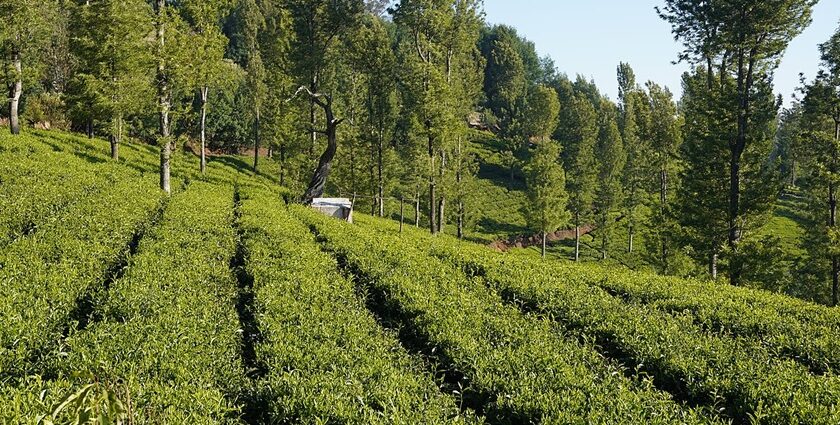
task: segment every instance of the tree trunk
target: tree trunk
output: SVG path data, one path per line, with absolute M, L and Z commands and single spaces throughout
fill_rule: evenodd
M 546 257 L 546 246 L 547 232 L 543 231 L 542 234 L 542 242 L 541 255 L 543 259 Z
M 86 134 L 89 139 L 91 139 L 94 137 L 93 130 L 93 120 L 89 117 L 86 121 L 85 128 Z
M 734 150 L 731 155 L 730 166 L 730 189 L 729 218 L 728 223 L 729 227 L 728 238 L 729 247 L 732 249 L 732 255 L 736 255 L 737 249 L 740 239 L 740 232 L 738 220 L 740 208 L 740 156 Z M 738 285 L 740 280 L 741 268 L 736 262 L 730 262 L 736 264 L 730 267 L 730 284 L 734 286 Z
M 438 226 L 437 231 L 443 233 L 446 223 L 445 216 L 446 196 L 445 191 L 441 190 L 439 198 L 438 221 Z M 446 165 L 446 156 L 445 152 L 441 152 L 440 180 L 443 182 Z
M 319 159 L 318 165 L 303 196 L 302 201 L 305 205 L 311 204 L 314 199 L 323 196 L 325 186 L 331 170 L 332 161 L 337 151 L 337 144 L 336 135 L 338 126 L 343 120 L 334 118 L 332 106 L 332 100 L 330 96 L 312 92 L 306 89 L 306 87 L 301 87 L 298 91 L 306 90 L 313 101 L 324 110 L 326 119 L 326 134 L 328 144 L 326 150 L 322 154 Z
M 200 121 L 200 170 L 201 174 L 205 174 L 206 170 L 206 118 L 208 95 L 208 86 L 203 86 L 200 91 L 201 110 Z
M 417 192 L 415 198 L 415 227 L 418 228 L 420 227 L 420 196 L 419 192 Z
M 580 258 L 580 220 L 579 213 L 575 212 L 575 238 L 574 261 L 578 262 Z
M 313 99 L 310 102 L 310 137 L 309 156 L 311 159 L 314 155 L 314 150 L 316 146 L 317 142 L 317 135 L 316 126 L 317 122 L 316 111 L 316 103 Z M 317 74 L 313 73 L 310 83 L 309 89 L 311 93 L 317 93 L 318 85 L 318 79 Z
M 20 54 L 17 50 L 12 50 L 12 61 L 15 75 L 14 83 L 11 85 L 10 96 L 9 115 L 10 119 L 10 129 L 12 135 L 20 135 L 19 108 L 19 104 L 22 93 L 22 68 Z
M 634 235 L 635 229 L 632 218 L 630 218 L 628 226 L 628 253 L 632 254 L 634 250 Z
M 608 237 L 605 233 L 602 237 L 601 257 L 602 260 L 606 260 L 608 257 L 607 247 L 608 245 Z
M 709 268 L 709 272 L 712 280 L 717 280 L 718 274 L 718 266 L 717 268 L 718 260 L 718 254 L 716 249 L 713 249 L 710 256 Z
M 436 190 L 435 171 L 435 155 L 433 145 L 434 140 L 431 134 L 428 138 L 428 151 L 430 164 L 429 181 L 429 196 L 430 218 L 430 230 L 432 234 L 437 234 L 437 214 L 436 195 L 435 188 Z
M 667 203 L 668 181 L 668 176 L 667 172 L 664 168 L 660 170 L 660 205 L 663 210 Z
M 832 255 L 831 261 L 832 265 L 832 306 L 838 306 L 840 295 L 837 291 L 840 291 L 840 258 L 836 255 Z M 837 187 L 832 180 L 829 184 L 829 227 L 834 230 L 837 225 Z M 837 150 L 838 142 L 840 142 L 840 120 L 835 119 L 835 129 L 832 164 L 832 173 L 836 175 L 838 165 Z
M 404 201 L 401 197 L 400 200 L 400 221 L 399 232 L 401 233 L 403 232 L 404 214 Z
M 116 119 L 115 129 L 114 134 L 110 137 L 111 156 L 112 160 L 117 161 L 119 160 L 119 145 L 121 141 L 122 129 L 122 117 L 118 116 Z
M 169 113 L 170 105 L 168 91 L 169 91 L 164 59 L 164 40 L 165 30 L 164 17 L 165 0 L 155 0 L 155 10 L 157 17 L 156 40 L 158 44 L 158 56 L 157 73 L 159 112 L 159 128 L 161 148 L 160 163 L 160 187 L 167 194 L 171 193 L 170 177 L 171 145 L 169 138 Z
M 385 217 L 384 202 L 384 176 L 383 170 L 384 166 L 383 161 L 384 137 L 381 123 L 378 134 L 377 159 L 377 176 L 379 212 L 380 217 Z
M 741 177 L 740 168 L 741 157 L 746 147 L 750 108 L 750 93 L 753 82 L 753 74 L 755 51 L 750 51 L 745 70 L 745 53 L 742 49 L 738 54 L 738 68 L 737 87 L 739 100 L 737 122 L 737 134 L 735 140 L 730 146 L 730 160 L 729 229 L 728 242 L 733 255 L 737 255 L 737 249 L 742 236 L 739 222 L 740 210 L 740 199 L 741 195 L 740 184 Z M 739 285 L 742 270 L 740 265 L 736 265 L 730 269 L 730 284 L 734 286 Z
M 256 174 L 258 171 L 258 166 L 260 143 L 260 112 L 258 107 L 255 112 L 254 135 L 254 151 L 253 172 Z
M 280 186 L 285 186 L 285 144 L 281 143 L 279 147 L 280 156 L 279 167 L 279 182 Z

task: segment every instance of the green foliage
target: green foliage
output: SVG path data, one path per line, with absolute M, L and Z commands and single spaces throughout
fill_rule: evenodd
M 554 132 L 556 128 L 560 111 L 560 103 L 557 94 L 552 88 L 545 86 L 536 86 L 529 91 L 527 105 L 526 119 L 527 137 L 534 137 L 544 140 L 548 139 Z
M 565 180 L 564 171 L 560 162 L 560 147 L 556 142 L 549 140 L 544 140 L 538 146 L 525 169 L 527 185 L 528 203 L 526 207 L 526 213 L 530 227 L 534 230 L 543 234 L 552 232 L 567 224 L 571 218 L 569 212 L 565 209 L 569 199 L 565 189 Z
M 601 100 L 599 134 L 594 154 L 598 159 L 598 184 L 595 193 L 594 208 L 597 213 L 596 223 L 598 228 L 597 232 L 601 240 L 602 258 L 606 259 L 608 255 L 607 248 L 615 226 L 615 222 L 612 214 L 619 210 L 624 196 L 621 178 L 624 172 L 627 156 L 617 122 L 617 111 L 614 105 L 607 100 Z
M 418 232 L 402 237 L 382 232 L 361 217 L 363 228 L 352 227 L 298 207 L 293 213 L 315 228 L 327 247 L 364 281 L 370 294 L 379 294 L 376 303 L 386 309 L 390 317 L 410 332 L 443 367 L 461 377 L 459 391 L 466 406 L 480 406 L 489 420 L 504 422 L 526 422 L 539 420 L 546 423 L 564 423 L 598 419 L 604 422 L 704 423 L 717 421 L 704 418 L 696 411 L 669 400 L 668 396 L 652 388 L 648 380 L 632 381 L 599 356 L 591 345 L 565 339 L 549 321 L 522 313 L 515 307 L 504 303 L 498 293 L 477 280 L 469 279 L 457 269 L 443 261 L 428 255 L 428 247 L 443 239 L 421 236 Z
M 320 250 L 308 228 L 292 217 L 281 200 L 267 192 L 247 191 L 241 208 L 244 245 L 247 256 L 246 269 L 253 278 L 259 329 L 266 335 L 258 350 L 258 360 L 270 370 L 259 386 L 268 407 L 262 416 L 266 419 L 292 417 L 304 422 L 381 423 L 473 423 L 475 418 L 459 414 L 454 397 L 442 394 L 433 379 L 399 344 L 393 336 L 382 329 L 357 295 L 354 285 L 339 273 L 335 260 Z
M 586 340 L 597 341 L 610 356 L 615 356 L 637 373 L 643 373 L 693 403 L 710 406 L 736 421 L 752 421 L 757 423 L 802 422 L 832 423 L 838 414 L 830 395 L 838 390 L 836 381 L 811 374 L 809 366 L 822 371 L 837 343 L 829 335 L 836 330 L 840 319 L 834 310 L 763 292 L 661 277 L 590 264 L 550 263 L 495 253 L 483 248 L 457 243 L 444 237 L 428 238 L 416 242 L 435 255 L 462 268 L 517 304 L 550 317 L 566 328 L 578 330 Z M 659 294 L 646 301 L 642 294 Z M 674 306 L 668 306 L 670 299 L 679 299 Z M 815 362 L 802 357 L 807 352 Z M 798 344 L 809 344 L 807 349 Z
M 567 192 L 570 198 L 569 208 L 573 215 L 575 225 L 580 225 L 584 223 L 591 217 L 597 183 L 598 170 L 596 166 L 595 149 L 598 138 L 597 112 L 589 101 L 581 95 L 574 95 L 568 108 L 567 120 L 563 125 L 563 133 L 560 140 L 563 146 L 563 157 L 566 173 Z

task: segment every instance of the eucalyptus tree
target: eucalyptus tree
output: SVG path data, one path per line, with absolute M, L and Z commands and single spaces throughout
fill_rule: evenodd
M 196 63 L 193 77 L 198 95 L 199 107 L 200 171 L 205 174 L 206 164 L 206 128 L 207 112 L 210 90 L 225 84 L 231 79 L 232 63 L 223 59 L 228 45 L 228 38 L 222 33 L 221 24 L 224 17 L 229 13 L 232 6 L 232 0 L 187 0 L 182 2 L 182 13 L 191 26 L 192 33 L 190 46 L 191 50 L 190 59 Z
M 596 220 L 598 234 L 601 238 L 601 259 L 607 259 L 609 242 L 615 226 L 611 214 L 620 207 L 623 197 L 622 182 L 621 178 L 625 167 L 627 156 L 618 126 L 617 108 L 610 101 L 603 99 L 599 111 L 599 133 L 595 150 L 598 166 L 598 181 L 595 195 L 594 206 L 597 213 Z
M 455 91 L 457 86 L 453 83 L 460 57 L 459 53 L 464 41 L 452 38 L 470 34 L 462 30 L 473 20 L 465 16 L 460 16 L 456 12 L 460 10 L 467 14 L 477 15 L 474 1 L 458 2 L 447 0 L 404 0 L 394 7 L 393 12 L 399 38 L 398 54 L 402 65 L 400 85 L 406 118 L 406 131 L 413 143 L 425 145 L 427 167 L 424 173 L 428 183 L 429 226 L 432 233 L 439 232 L 443 220 L 437 195 L 438 185 L 446 169 L 445 158 L 453 139 L 453 133 L 461 126 L 465 125 L 466 117 L 459 117 L 459 108 L 455 107 Z M 415 160 L 419 159 L 417 147 L 409 148 Z M 461 10 L 459 5 L 468 7 Z
M 3 63 L 3 78 L 8 88 L 9 116 L 10 131 L 14 135 L 20 134 L 20 114 L 19 108 L 25 82 L 33 80 L 37 77 L 38 64 L 42 61 L 39 56 L 42 46 L 48 43 L 57 17 L 59 3 L 55 0 L 0 0 L 0 17 L 4 21 L 0 27 L 0 51 Z
M 370 147 L 371 156 L 370 169 L 375 176 L 371 179 L 373 186 L 372 196 L 374 213 L 384 217 L 387 180 L 386 159 L 389 155 L 389 142 L 393 137 L 397 111 L 396 72 L 397 63 L 395 54 L 391 47 L 392 39 L 384 22 L 379 18 L 369 14 L 348 42 L 348 54 L 351 58 L 352 65 L 363 80 L 361 91 L 364 99 L 363 116 L 358 124 L 362 128 L 361 135 Z
M 544 139 L 540 143 L 525 168 L 528 202 L 525 210 L 528 223 L 533 230 L 540 232 L 542 240 L 542 257 L 546 257 L 546 244 L 547 234 L 555 231 L 568 223 L 571 216 L 566 208 L 569 198 L 565 188 L 565 174 L 560 159 L 561 150 L 558 143 L 549 139 Z
M 171 162 L 172 142 L 170 136 L 170 119 L 171 97 L 170 82 L 171 64 L 167 64 L 166 39 L 167 22 L 169 19 L 170 7 L 165 0 L 154 0 L 155 24 L 155 58 L 157 67 L 156 74 L 157 102 L 159 121 L 159 138 L 158 142 L 161 146 L 160 163 L 160 188 L 167 194 L 171 194 Z
M 713 89 L 714 72 L 718 72 L 721 82 L 717 88 L 730 92 L 728 102 L 718 105 L 735 123 L 728 139 L 728 157 L 729 178 L 727 219 L 728 223 L 727 243 L 729 248 L 735 255 L 744 232 L 750 208 L 743 206 L 745 185 L 751 183 L 743 176 L 743 159 L 751 144 L 764 142 L 754 131 L 763 131 L 763 123 L 754 123 L 755 109 L 761 109 L 765 106 L 755 104 L 756 100 L 766 101 L 765 97 L 757 93 L 763 85 L 770 84 L 774 70 L 790 41 L 810 24 L 812 9 L 818 0 L 666 0 L 663 8 L 656 8 L 661 17 L 672 25 L 675 37 L 683 42 L 685 48 L 679 59 L 695 64 L 706 64 L 707 91 Z M 737 285 L 740 280 L 741 270 L 734 266 L 729 272 L 730 283 Z M 725 83 L 728 78 L 733 84 Z
M 72 81 L 73 93 L 72 100 L 89 99 L 80 106 L 89 109 L 89 113 L 106 122 L 111 146 L 111 158 L 119 160 L 119 146 L 125 133 L 125 119 L 127 115 L 140 112 L 152 97 L 153 81 L 150 76 L 153 63 L 147 38 L 149 30 L 152 26 L 152 10 L 144 0 L 92 0 L 75 8 L 72 17 L 75 23 L 72 40 L 75 54 L 79 62 L 79 68 Z
M 655 250 L 648 250 L 658 253 L 657 262 L 663 272 L 668 272 L 669 258 L 676 236 L 672 234 L 675 227 L 672 208 L 673 204 L 672 193 L 679 168 L 680 154 L 679 150 L 682 143 L 682 121 L 672 95 L 668 89 L 650 81 L 646 85 L 649 116 L 647 136 L 649 143 L 649 163 L 655 183 L 651 185 L 651 191 L 658 194 L 658 200 L 650 219 L 649 246 L 656 246 Z

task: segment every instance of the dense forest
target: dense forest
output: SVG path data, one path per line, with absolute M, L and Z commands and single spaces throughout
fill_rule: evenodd
M 530 232 L 540 236 L 544 256 L 549 235 L 561 229 L 574 230 L 573 260 L 580 260 L 582 235 L 590 234 L 601 259 L 633 253 L 641 266 L 662 274 L 707 278 L 782 292 L 836 306 L 840 273 L 840 230 L 837 225 L 837 202 L 840 179 L 840 31 L 820 46 L 821 72 L 811 81 L 803 80 L 791 107 L 774 95 L 773 74 L 790 41 L 808 27 L 816 0 L 664 0 L 656 10 L 685 48 L 673 58 L 693 66 L 682 78 L 682 99 L 656 81 L 638 81 L 630 63 L 616 64 L 618 99 L 609 99 L 591 80 L 559 74 L 551 57 L 539 57 L 535 45 L 509 26 L 486 24 L 479 0 L 0 0 L 0 46 L 9 106 L 0 116 L 13 135 L 25 128 L 69 130 L 110 140 L 112 160 L 120 162 L 120 145 L 139 141 L 160 147 L 160 188 L 169 193 L 172 152 L 193 151 L 203 172 L 208 154 L 250 153 L 255 171 L 267 161 L 278 184 L 289 189 L 288 201 L 308 202 L 324 193 L 354 198 L 358 208 L 385 217 L 406 209 L 415 225 L 468 238 L 482 207 L 476 140 L 491 138 L 499 148 L 500 177 L 522 185 L 527 197 L 522 207 Z M 795 204 L 803 235 L 793 248 L 786 245 L 767 225 L 782 204 Z

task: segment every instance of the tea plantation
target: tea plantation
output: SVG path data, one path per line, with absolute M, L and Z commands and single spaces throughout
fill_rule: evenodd
M 157 150 L 143 145 L 123 145 L 121 161 L 111 162 L 107 142 L 56 132 L 31 132 L 19 137 L 0 137 L 0 423 L 105 423 L 508 424 L 717 424 L 840 424 L 840 311 L 767 292 L 664 277 L 590 264 L 581 265 L 501 254 L 477 245 L 356 213 L 356 224 L 345 223 L 283 201 L 284 192 L 267 172 L 254 174 L 238 156 L 213 156 L 203 176 L 193 155 L 178 153 L 173 160 L 173 194 L 166 198 L 157 188 Z

